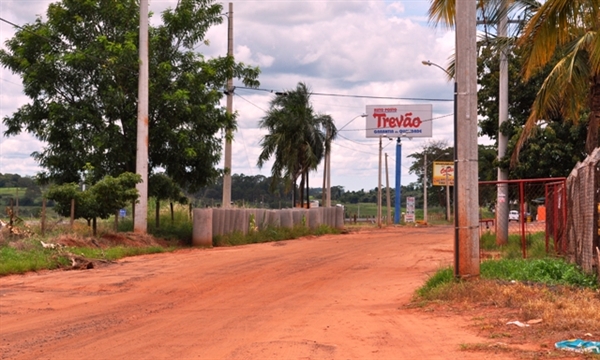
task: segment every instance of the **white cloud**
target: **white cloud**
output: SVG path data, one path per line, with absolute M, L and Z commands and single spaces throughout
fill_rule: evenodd
M 314 93 L 347 95 L 346 97 L 319 95 L 312 96 L 315 111 L 332 115 L 338 127 L 346 126 L 333 147 L 332 164 L 332 184 L 345 186 L 347 190 L 370 189 L 377 187 L 378 140 L 364 138 L 365 119 L 357 116 L 363 114 L 367 104 L 426 103 L 408 98 L 452 99 L 452 87 L 441 70 L 421 65 L 421 60 L 430 60 L 445 67 L 454 47 L 454 32 L 429 27 L 427 23 L 427 1 L 295 1 L 234 1 L 234 52 L 237 60 L 261 68 L 261 89 L 277 91 L 294 89 L 299 81 L 307 82 Z M 270 175 L 270 163 L 260 171 L 256 165 L 260 149 L 259 141 L 266 132 L 257 126 L 274 93 L 237 88 L 233 106 L 238 115 L 239 129 L 233 144 L 233 173 Z M 2 137 L 0 147 L 0 171 L 33 174 L 38 170 L 28 154 L 41 148 L 41 144 L 31 137 L 22 135 L 8 140 Z M 36 13 L 43 14 L 50 1 L 4 1 L 0 2 L 0 17 L 21 24 L 34 21 Z M 3 68 L 0 74 L 2 89 L 0 108 L 2 117 L 9 115 L 28 100 L 22 93 L 19 79 Z M 452 101 L 432 101 L 434 116 L 433 139 L 453 141 Z M 209 30 L 207 36 L 211 45 L 201 45 L 196 49 L 208 57 L 225 55 L 227 51 L 227 20 Z M 407 171 L 411 163 L 407 155 L 419 150 L 428 139 L 402 140 L 402 183 L 405 185 L 417 179 Z M 176 0 L 150 1 L 150 7 L 155 13 L 152 23 L 159 21 L 161 9 L 176 6 Z M 387 141 L 384 151 L 389 154 L 390 179 L 393 187 L 396 151 L 394 142 Z M 1 43 L 14 34 L 11 26 L 1 23 Z M 320 186 L 322 179 L 322 169 L 310 178 L 311 185 Z M 358 97 L 352 95 L 398 98 L 403 99 L 381 99 Z

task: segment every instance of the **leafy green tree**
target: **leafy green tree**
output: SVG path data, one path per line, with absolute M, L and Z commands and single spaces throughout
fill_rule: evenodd
M 509 179 L 560 177 L 567 176 L 578 161 L 582 160 L 585 156 L 585 142 L 586 132 L 585 121 L 576 123 L 564 120 L 558 113 L 546 120 L 544 126 L 540 126 L 536 132 L 531 134 L 521 146 L 518 161 L 510 164 L 510 155 L 501 160 L 494 165 L 508 169 Z M 523 127 L 526 123 L 531 113 L 531 108 L 535 100 L 538 91 L 551 69 L 551 64 L 526 81 L 520 76 L 520 72 L 523 67 L 523 48 L 515 47 L 508 53 L 509 89 L 509 119 L 500 130 L 509 138 L 506 154 L 514 154 L 523 133 Z M 498 126 L 499 60 L 492 50 L 486 47 L 481 47 L 480 56 L 478 60 L 479 83 L 478 98 L 478 113 L 481 117 L 480 123 L 482 134 L 497 140 Z
M 262 167 L 271 157 L 275 158 L 271 171 L 272 175 L 272 189 L 283 180 L 287 192 L 291 188 L 295 190 L 298 177 L 301 177 L 300 188 L 300 205 L 303 206 L 304 196 L 304 185 L 306 185 L 306 199 L 308 204 L 308 172 L 314 170 L 323 158 L 328 145 L 337 132 L 332 118 L 328 115 L 319 114 L 315 113 L 310 102 L 310 91 L 306 84 L 299 82 L 295 90 L 287 92 L 283 95 L 277 96 L 271 101 L 269 110 L 259 123 L 260 127 L 268 130 L 268 134 L 264 136 L 261 142 L 262 151 L 258 159 L 258 166 Z M 329 129 L 329 139 L 327 135 L 327 129 Z
M 46 195 L 48 199 L 52 200 L 56 203 L 54 209 L 60 216 L 71 217 L 71 200 L 75 201 L 74 216 L 76 219 L 81 218 L 85 219 L 92 228 L 94 236 L 97 234 L 96 218 L 106 219 L 128 204 L 136 200 L 139 196 L 135 187 L 137 183 L 141 182 L 141 176 L 133 173 L 123 173 L 116 178 L 107 175 L 101 180 L 85 190 L 81 190 L 79 185 L 75 183 L 70 183 L 59 185 L 51 185 Z
M 599 145 L 600 109 L 600 0 L 546 0 L 526 25 L 518 43 L 525 48 L 523 71 L 524 78 L 529 79 L 555 59 L 558 60 L 544 81 L 533 104 L 531 113 L 526 123 L 512 159 L 516 160 L 520 149 L 532 133 L 538 129 L 537 122 L 560 115 L 566 120 L 577 123 L 586 112 L 588 116 L 587 126 L 586 151 L 589 155 Z
M 173 202 L 177 202 L 183 204 L 187 204 L 187 198 L 183 193 L 180 187 L 169 177 L 163 173 L 159 173 L 157 174 L 152 174 L 149 178 L 149 195 L 155 199 L 156 206 L 155 213 L 155 218 L 156 228 L 160 228 L 160 204 L 161 200 L 170 200 L 170 209 L 171 221 L 174 222 L 174 213 Z
M 0 52 L 0 63 L 22 78 L 25 94 L 32 100 L 3 121 L 7 129 L 4 135 L 11 136 L 26 130 L 47 145 L 33 156 L 44 170 L 41 179 L 60 184 L 80 181 L 80 170 L 87 163 L 94 165 L 93 180 L 97 181 L 107 175 L 116 176 L 124 172 L 135 172 L 138 86 L 139 3 L 135 0 L 62 0 L 49 5 L 45 21 L 41 18 L 17 31 Z M 227 79 L 231 77 L 241 79 L 246 86 L 257 86 L 258 69 L 235 62 L 232 57 L 207 59 L 194 51 L 203 41 L 209 27 L 222 22 L 223 6 L 211 0 L 179 0 L 175 8 L 162 12 L 162 24 L 149 29 L 150 70 L 149 97 L 149 169 L 164 168 L 167 175 L 182 187 L 198 188 L 208 183 L 222 173 L 215 168 L 221 156 L 221 129 L 235 127 L 235 117 L 227 115 L 220 102 Z

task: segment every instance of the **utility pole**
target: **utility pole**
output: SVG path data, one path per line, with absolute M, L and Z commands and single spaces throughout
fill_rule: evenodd
M 424 170 L 423 181 L 423 186 L 424 200 L 423 204 L 424 208 L 423 210 L 424 216 L 424 223 L 427 224 L 428 218 L 427 207 L 428 209 L 427 198 L 427 152 L 424 152 L 424 167 L 423 172 Z
M 456 80 L 458 88 L 457 97 L 457 140 L 455 144 L 457 152 L 456 166 L 457 178 L 456 194 L 457 199 L 461 199 L 458 206 L 455 246 L 455 276 L 462 278 L 478 278 L 480 273 L 479 245 L 478 196 L 478 176 L 477 111 L 477 80 L 476 7 L 474 1 L 456 1 L 456 22 Z
M 508 70 L 507 49 L 507 45 L 501 45 L 500 53 L 499 84 L 499 107 L 498 156 L 498 161 L 505 156 L 507 149 L 508 137 L 502 133 L 501 129 L 503 124 L 508 120 Z M 496 241 L 498 245 L 503 245 L 508 243 L 508 213 L 509 209 L 508 202 L 508 183 L 497 183 L 496 230 Z M 502 40 L 506 38 L 508 17 L 507 10 L 507 1 L 503 0 L 501 6 L 502 6 L 498 29 L 498 38 Z M 497 168 L 497 180 L 500 181 L 508 180 L 508 171 L 499 167 Z
M 149 139 L 148 98 L 149 88 L 148 84 L 149 80 L 149 65 L 148 4 L 148 0 L 140 0 L 140 7 L 139 53 L 138 103 L 136 154 L 136 173 L 140 175 L 142 181 L 136 185 L 139 195 L 139 203 L 135 212 L 134 225 L 134 232 L 145 234 L 147 230 L 148 185 L 148 153 Z
M 397 138 L 396 153 L 396 165 L 395 188 L 395 210 L 394 223 L 398 224 L 400 223 L 401 209 L 401 153 L 402 155 L 401 148 L 402 150 L 401 143 L 401 138 L 399 137 Z
M 231 206 L 231 180 L 232 158 L 232 138 L 233 136 L 231 128 L 226 128 L 226 134 L 224 156 L 223 194 L 222 201 L 222 208 L 228 208 Z M 229 57 L 233 57 L 233 5 L 230 1 L 229 5 L 228 18 L 228 51 L 227 53 Z M 227 89 L 226 93 L 227 97 L 227 116 L 229 117 L 233 116 L 233 94 L 234 90 L 233 85 L 233 79 L 229 78 L 227 81 Z
M 327 202 L 326 206 L 331 208 L 331 143 L 329 146 L 329 151 L 328 149 L 326 157 L 327 167 L 326 165 L 327 173 L 327 185 L 326 183 L 327 191 Z
M 379 156 L 378 179 L 378 197 L 377 202 L 378 200 L 377 215 L 377 221 L 378 227 L 381 227 L 382 207 L 382 192 L 381 187 L 382 183 L 381 179 L 382 175 L 382 138 L 383 137 L 379 136 Z
M 391 218 L 391 205 L 390 192 L 389 181 L 388 160 L 388 155 L 389 154 L 385 153 L 385 160 L 386 180 L 386 202 L 387 208 L 386 225 L 390 226 Z

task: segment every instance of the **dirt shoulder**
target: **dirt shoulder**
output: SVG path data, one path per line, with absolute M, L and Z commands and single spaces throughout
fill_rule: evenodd
M 358 232 L 227 248 L 191 249 L 170 253 L 132 257 L 98 268 L 81 271 L 52 271 L 0 278 L 0 359 L 75 358 L 111 359 L 120 358 L 153 359 L 177 358 L 232 359 L 495 359 L 538 358 L 552 350 L 540 342 L 511 344 L 503 340 L 493 339 L 479 329 L 473 315 L 423 309 L 408 306 L 416 288 L 441 266 L 453 264 L 452 229 L 448 227 L 411 228 L 394 227 L 386 229 L 364 229 Z

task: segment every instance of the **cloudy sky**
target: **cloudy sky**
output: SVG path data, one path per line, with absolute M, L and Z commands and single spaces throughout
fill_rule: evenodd
M 256 164 L 260 149 L 259 143 L 265 132 L 258 128 L 258 122 L 265 113 L 274 94 L 269 91 L 293 90 L 299 82 L 306 82 L 313 92 L 312 103 L 317 112 L 332 115 L 338 128 L 343 128 L 333 146 L 331 185 L 342 185 L 347 190 L 373 189 L 378 185 L 378 140 L 365 137 L 366 120 L 362 116 L 367 105 L 431 104 L 433 108 L 433 134 L 431 138 L 402 139 L 402 159 L 396 159 L 395 141 L 384 140 L 384 153 L 388 154 L 390 185 L 394 186 L 394 169 L 397 160 L 401 160 L 401 181 L 404 186 L 417 180 L 408 171 L 412 160 L 406 156 L 421 150 L 429 141 L 447 140 L 451 145 L 453 137 L 452 114 L 452 86 L 441 69 L 422 65 L 421 61 L 428 60 L 445 67 L 454 49 L 454 33 L 445 29 L 430 27 L 427 20 L 428 0 L 387 1 L 373 0 L 271 0 L 233 0 L 234 26 L 234 53 L 236 60 L 261 67 L 260 90 L 235 89 L 234 110 L 238 112 L 239 129 L 233 144 L 232 173 L 251 175 L 270 175 L 270 164 L 258 170 Z M 29 154 L 45 146 L 27 134 L 9 138 L 0 137 L 0 173 L 14 173 L 33 176 L 39 169 Z M 0 17 L 19 25 L 34 21 L 36 16 L 44 16 L 49 0 L 0 0 Z M 0 74 L 0 118 L 10 115 L 20 106 L 29 102 L 23 94 L 20 79 L 2 67 Z M 227 50 L 227 21 L 208 32 L 209 45 L 197 49 L 207 56 L 223 56 Z M 158 21 L 160 10 L 176 4 L 176 0 L 149 0 L 150 9 L 156 13 L 153 21 Z M 2 44 L 14 34 L 13 26 L 0 21 L 0 38 Z M 313 187 L 319 187 L 322 182 L 322 168 L 309 179 Z M 5 127 L 0 123 L 0 133 L 4 133 Z M 226 11 L 229 2 L 222 2 Z

